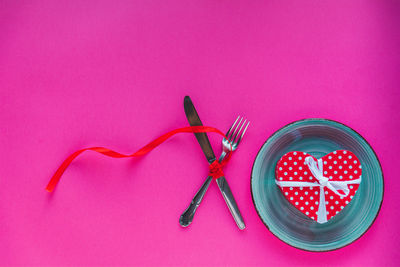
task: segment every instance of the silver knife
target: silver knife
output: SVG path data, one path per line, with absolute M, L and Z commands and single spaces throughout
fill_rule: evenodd
M 239 229 L 243 230 L 245 226 L 242 216 L 225 177 L 221 177 L 216 180 L 217 184 L 232 215 Z M 208 176 L 206 181 L 196 194 L 188 208 L 183 213 L 180 218 L 180 224 L 185 227 L 189 225 L 192 222 L 194 214 L 197 208 L 200 204 L 213 178 Z M 189 96 L 184 97 L 184 107 L 187 118 L 191 126 L 201 126 L 203 125 L 191 100 Z M 216 158 L 209 141 L 206 133 L 194 133 L 209 163 L 210 164 L 216 160 Z

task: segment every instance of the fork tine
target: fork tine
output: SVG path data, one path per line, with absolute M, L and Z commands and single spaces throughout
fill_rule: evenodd
M 247 120 L 246 119 L 242 122 L 244 123 L 240 125 L 242 126 L 239 128 L 239 130 L 232 141 L 232 143 L 235 143 L 237 137 L 238 138 L 239 137 L 243 127 L 246 123 Z
M 232 132 L 230 136 L 228 136 L 230 142 L 233 143 L 233 141 L 237 134 L 237 131 L 243 119 L 243 117 L 241 117 L 233 132 Z
M 249 126 L 250 122 L 251 121 L 249 121 L 243 131 L 241 135 L 237 141 L 237 144 L 235 145 L 239 145 L 239 144 L 243 137 L 246 131 L 248 126 Z
M 226 137 L 227 137 L 230 138 L 228 137 L 231 131 L 235 125 L 238 120 L 240 116 L 238 116 L 235 121 L 231 126 L 228 131 L 227 130 Z

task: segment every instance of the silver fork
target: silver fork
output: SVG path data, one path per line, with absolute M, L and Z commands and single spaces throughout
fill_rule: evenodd
M 219 159 L 220 163 L 229 153 L 234 151 L 236 150 L 246 131 L 250 123 L 248 120 L 247 125 L 246 123 L 247 120 L 245 119 L 242 124 L 243 117 L 238 116 L 237 118 L 230 128 L 226 134 L 226 136 L 229 140 L 225 138 L 223 138 L 222 143 L 223 152 L 221 154 Z M 239 136 L 245 124 L 246 125 L 245 127 L 241 135 Z M 236 126 L 236 123 L 239 119 L 239 122 Z M 235 127 L 235 131 L 232 131 L 234 127 Z M 239 129 L 239 125 L 241 125 L 240 127 Z M 238 138 L 237 140 L 235 139 Z
M 229 129 L 226 134 L 227 139 L 223 137 L 222 144 L 222 148 L 223 150 L 218 160 L 220 162 L 222 162 L 226 156 L 236 150 L 242 139 L 250 123 L 245 119 L 243 122 L 243 117 L 238 116 L 237 118 Z M 181 226 L 186 227 L 190 225 L 193 220 L 194 215 L 204 196 L 212 180 L 212 176 L 208 176 L 207 178 L 192 200 L 189 206 L 182 214 L 179 221 Z M 242 229 L 246 226 L 243 225 L 241 229 Z

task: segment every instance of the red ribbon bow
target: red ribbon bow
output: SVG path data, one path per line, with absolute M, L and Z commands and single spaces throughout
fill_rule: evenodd
M 75 152 L 65 159 L 51 179 L 46 188 L 47 192 L 52 192 L 59 181 L 62 175 L 67 168 L 75 158 L 83 152 L 89 150 L 97 152 L 109 157 L 117 158 L 139 157 L 148 153 L 162 143 L 174 135 L 178 133 L 191 133 L 212 132 L 217 133 L 227 139 L 228 139 L 221 131 L 213 127 L 201 126 L 193 126 L 191 127 L 185 127 L 173 130 L 157 138 L 146 145 L 134 153 L 129 155 L 125 155 L 103 147 L 94 147 L 82 149 Z M 216 179 L 224 175 L 222 170 L 222 166 L 226 164 L 230 157 L 230 153 L 224 162 L 220 163 L 216 159 L 210 166 L 210 176 Z
M 214 177 L 212 178 L 217 179 L 225 175 L 222 168 L 226 163 L 228 159 L 231 154 L 229 154 L 227 159 L 220 163 L 218 160 L 216 160 L 209 165 L 209 170 L 210 168 L 209 175 L 209 176 Z

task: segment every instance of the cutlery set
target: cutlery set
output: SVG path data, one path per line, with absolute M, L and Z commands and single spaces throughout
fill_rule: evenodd
M 126 158 L 141 157 L 148 153 L 173 136 L 180 133 L 194 133 L 204 153 L 209 164 L 210 171 L 208 176 L 188 207 L 181 216 L 179 221 L 181 226 L 186 227 L 190 225 L 193 219 L 194 215 L 204 196 L 212 180 L 215 179 L 225 201 L 239 229 L 244 229 L 245 225 L 244 221 L 234 197 L 222 170 L 222 168 L 227 162 L 231 156 L 232 152 L 236 150 L 244 135 L 250 123 L 240 117 L 236 119 L 225 135 L 219 130 L 213 127 L 203 126 L 198 114 L 189 96 L 184 97 L 184 107 L 185 113 L 191 127 L 186 127 L 175 129 L 164 134 L 155 139 L 132 154 L 123 154 L 105 147 L 92 147 L 80 149 L 76 151 L 67 157 L 58 168 L 46 187 L 47 192 L 53 192 L 61 177 L 65 171 L 75 158 L 85 151 L 93 151 L 112 158 Z M 223 136 L 222 145 L 223 150 L 218 160 L 217 159 L 210 144 L 207 134 L 207 132 L 212 132 Z
M 233 196 L 232 192 L 226 179 L 222 174 L 216 177 L 208 176 L 192 200 L 189 206 L 182 214 L 179 221 L 181 226 L 186 227 L 192 223 L 194 215 L 202 200 L 213 178 L 215 178 L 216 182 L 229 209 L 239 229 L 243 230 L 245 227 L 244 221 L 237 204 Z M 229 139 L 223 138 L 222 145 L 223 150 L 219 158 L 217 160 L 206 133 L 195 133 L 196 139 L 197 139 L 206 158 L 210 165 L 215 164 L 221 164 L 232 152 L 236 150 L 245 133 L 250 122 L 247 121 L 239 116 L 234 122 L 225 135 Z M 189 96 L 184 97 L 184 108 L 186 116 L 191 126 L 201 126 L 203 125 L 197 112 Z

